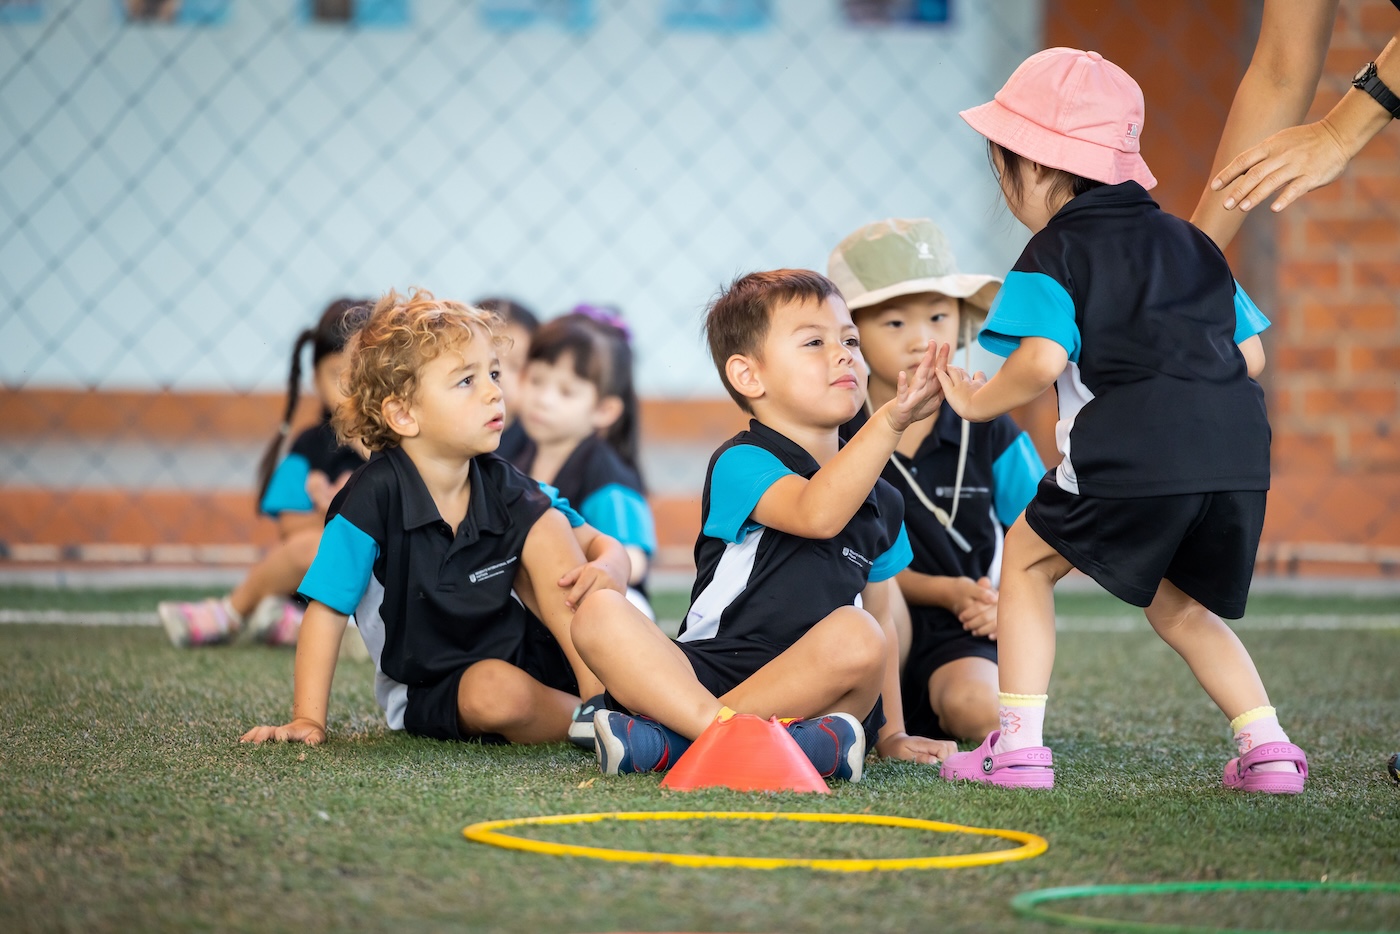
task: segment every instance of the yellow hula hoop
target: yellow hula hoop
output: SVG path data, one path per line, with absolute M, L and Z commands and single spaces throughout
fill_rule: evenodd
M 611 812 L 540 816 L 473 823 L 462 831 L 467 840 L 503 848 L 546 855 L 581 857 L 628 863 L 665 863 L 687 867 L 769 869 L 796 867 L 835 872 L 866 872 L 875 870 L 946 869 L 981 866 L 1033 858 L 1048 850 L 1048 842 L 1040 836 L 1015 830 L 981 828 L 903 817 L 878 815 L 780 812 L 662 811 L 654 812 Z M 504 829 L 530 825 L 558 825 L 594 823 L 604 821 L 682 821 L 703 820 L 787 820 L 796 822 L 861 824 L 944 833 L 955 833 L 998 837 L 1022 844 L 1012 849 L 956 855 L 873 859 L 822 859 L 725 856 L 639 851 L 577 845 L 521 838 L 500 832 Z

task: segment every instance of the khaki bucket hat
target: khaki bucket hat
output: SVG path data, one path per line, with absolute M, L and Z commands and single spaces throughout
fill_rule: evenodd
M 959 273 L 950 245 L 944 233 L 928 218 L 907 219 L 891 218 L 865 225 L 845 238 L 831 253 L 828 262 L 828 277 L 837 285 L 851 310 L 869 307 L 899 296 L 933 292 L 964 300 L 978 311 L 976 325 L 983 321 L 1003 280 L 996 276 Z

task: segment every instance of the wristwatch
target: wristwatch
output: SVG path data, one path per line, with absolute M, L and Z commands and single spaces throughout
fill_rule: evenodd
M 1378 76 L 1376 64 L 1373 60 L 1367 63 L 1352 79 L 1352 86 L 1368 94 L 1394 118 L 1400 118 L 1400 98 Z

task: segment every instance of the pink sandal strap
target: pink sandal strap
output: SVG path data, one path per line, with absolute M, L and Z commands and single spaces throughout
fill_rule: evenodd
M 1240 757 L 1239 770 L 1241 775 L 1257 765 L 1273 762 L 1289 762 L 1295 765 L 1300 775 L 1306 780 L 1308 773 L 1308 765 L 1306 755 L 1301 748 L 1290 742 L 1273 742 L 1257 745 Z

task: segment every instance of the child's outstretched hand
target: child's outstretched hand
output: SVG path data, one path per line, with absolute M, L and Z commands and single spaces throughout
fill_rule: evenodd
M 943 400 L 943 393 L 936 375 L 936 342 L 930 340 L 927 348 L 912 376 L 902 370 L 898 376 L 896 398 L 885 406 L 890 426 L 897 432 L 902 432 L 915 422 L 933 415 Z
M 902 760 L 931 765 L 936 762 L 941 762 L 949 755 L 957 751 L 956 743 L 949 741 L 934 740 L 901 732 L 882 737 L 876 745 L 876 751 L 882 757 Z
M 298 718 L 282 726 L 260 726 L 250 729 L 240 738 L 240 742 L 259 744 L 266 741 L 285 742 L 301 742 L 311 746 L 318 745 L 326 740 L 326 730 L 319 724 L 305 718 Z
M 965 370 L 950 364 L 953 348 L 952 344 L 943 344 L 938 349 L 935 368 L 935 374 L 944 398 L 959 416 L 971 421 L 975 419 L 970 414 L 972 407 L 971 403 L 973 394 L 988 382 L 984 372 L 979 371 L 971 375 Z

